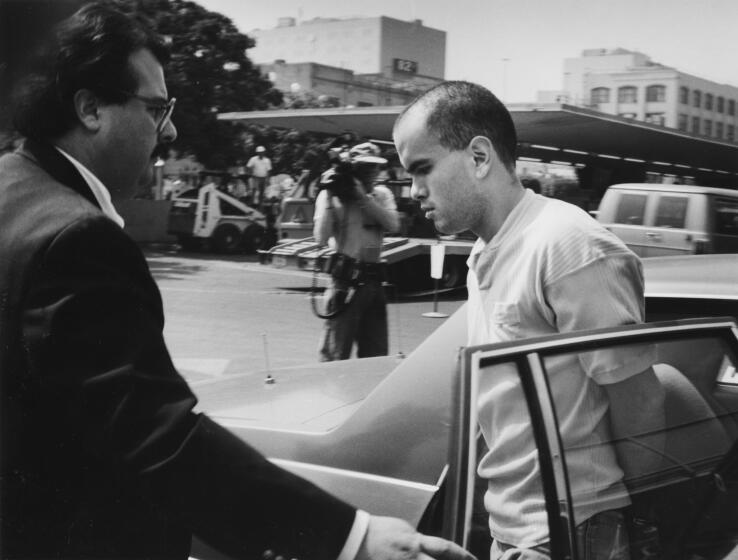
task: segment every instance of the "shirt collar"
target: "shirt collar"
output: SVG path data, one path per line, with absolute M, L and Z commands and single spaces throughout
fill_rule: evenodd
M 95 198 L 104 214 L 115 222 L 122 228 L 126 224 L 113 205 L 109 191 L 99 179 L 85 166 L 69 154 L 57 146 L 56 149 L 70 161 L 79 172 L 88 185 Z

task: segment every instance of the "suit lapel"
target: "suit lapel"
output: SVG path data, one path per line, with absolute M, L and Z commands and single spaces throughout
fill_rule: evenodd
M 36 161 L 41 168 L 51 175 L 54 179 L 75 191 L 99 208 L 100 206 L 87 183 L 71 162 L 52 145 L 47 143 L 26 139 L 18 152 Z

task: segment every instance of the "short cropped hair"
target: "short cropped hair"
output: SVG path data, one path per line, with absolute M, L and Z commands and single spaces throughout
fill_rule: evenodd
M 496 151 L 497 155 L 508 170 L 514 171 L 516 159 L 517 135 L 511 115 L 502 102 L 488 90 L 480 85 L 464 81 L 447 81 L 433 87 L 412 101 L 400 114 L 395 125 L 401 121 L 404 115 L 414 107 L 420 106 L 428 109 L 426 125 L 429 132 L 437 137 L 441 145 L 450 150 L 464 150 L 475 136 L 483 136 L 489 139 Z
M 23 136 L 38 140 L 52 140 L 71 130 L 78 122 L 74 107 L 74 94 L 82 88 L 93 92 L 105 103 L 122 103 L 130 97 L 123 92 L 135 93 L 139 85 L 129 63 L 129 56 L 140 49 L 149 49 L 162 66 L 168 61 L 169 52 L 161 37 L 155 34 L 142 16 L 129 12 L 127 8 L 113 0 L 88 3 L 70 17 L 58 24 L 30 62 L 28 71 L 19 81 L 14 93 L 14 125 Z

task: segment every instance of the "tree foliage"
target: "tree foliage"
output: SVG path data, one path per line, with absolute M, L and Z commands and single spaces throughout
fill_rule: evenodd
M 206 167 L 225 168 L 245 156 L 245 150 L 242 141 L 243 127 L 217 120 L 217 112 L 258 110 L 282 104 L 282 95 L 248 58 L 247 50 L 255 45 L 253 39 L 239 32 L 231 20 L 221 14 L 209 11 L 194 2 L 183 0 L 124 0 L 134 9 L 147 17 L 158 32 L 170 41 L 171 59 L 165 70 L 170 95 L 178 99 L 173 119 L 179 133 L 175 145 L 182 151 L 191 151 Z

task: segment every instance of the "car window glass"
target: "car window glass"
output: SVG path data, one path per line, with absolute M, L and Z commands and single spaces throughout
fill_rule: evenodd
M 738 428 L 738 391 L 720 381 L 735 378 L 736 362 L 733 350 L 723 337 L 685 337 L 647 345 L 600 345 L 596 351 L 547 355 L 542 361 L 557 417 L 576 528 L 576 541 L 580 557 L 584 557 L 586 547 L 597 546 L 610 551 L 626 546 L 631 558 L 724 558 L 727 552 L 723 547 L 725 542 L 735 542 L 738 535 L 738 457 L 736 447 Z M 628 402 L 610 402 L 605 386 L 614 383 L 639 381 L 643 382 L 651 375 L 658 385 L 639 385 L 635 387 L 661 387 L 664 393 L 663 415 L 666 421 L 661 429 L 639 425 L 630 433 L 616 429 L 624 414 L 632 418 Z
M 734 199 L 715 197 L 715 234 L 738 236 L 738 200 Z
M 667 196 L 663 195 L 659 197 L 657 211 L 654 226 L 658 227 L 675 228 L 679 229 L 685 227 L 685 221 L 687 208 L 689 198 L 682 196 Z
M 615 218 L 616 223 L 635 225 L 642 225 L 644 221 L 644 215 L 647 197 L 645 194 L 639 194 L 623 193 L 620 199 Z

